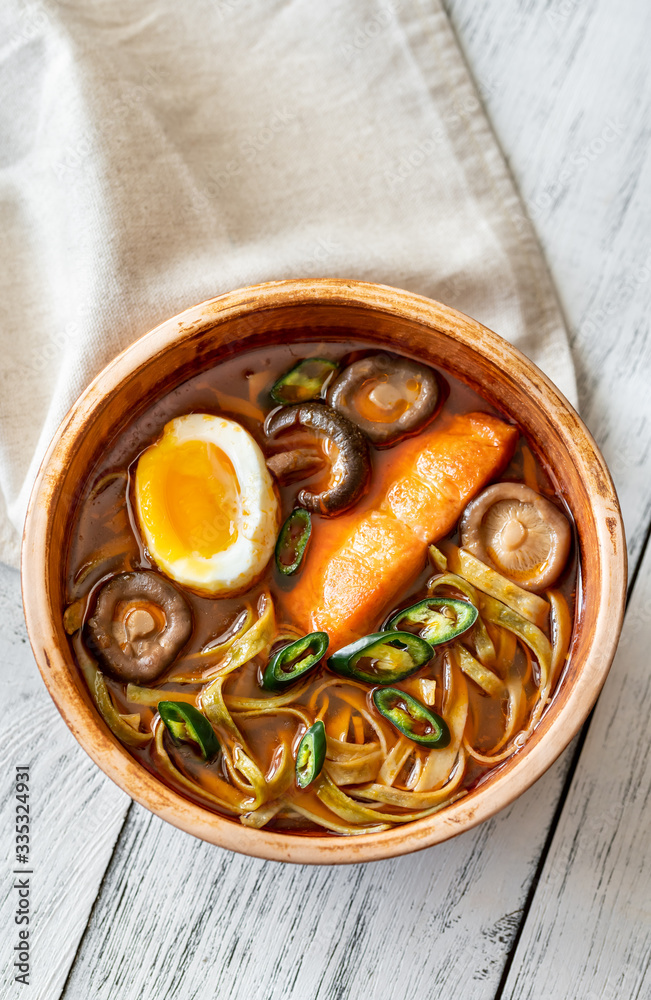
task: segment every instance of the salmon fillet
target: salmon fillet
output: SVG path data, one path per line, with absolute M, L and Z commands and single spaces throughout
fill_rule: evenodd
M 408 589 L 425 565 L 428 545 L 451 532 L 468 502 L 488 481 L 500 473 L 512 455 L 518 434 L 515 428 L 484 412 L 454 416 L 447 424 L 420 435 L 400 458 L 403 474 L 397 477 L 395 467 L 391 469 L 392 477 L 378 495 L 375 508 L 330 524 L 319 551 L 310 551 L 300 579 L 287 598 L 292 617 L 306 632 L 318 630 L 329 633 L 332 651 L 369 632 L 402 592 Z

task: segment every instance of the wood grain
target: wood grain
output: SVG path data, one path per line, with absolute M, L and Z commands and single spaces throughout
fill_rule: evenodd
M 204 871 L 199 867 L 206 854 L 224 859 L 230 856 L 190 840 L 134 807 L 85 937 L 66 995 L 85 998 L 101 990 L 102 949 L 109 949 L 119 1000 L 130 1000 L 147 979 L 146 995 L 161 997 L 170 982 L 177 996 L 227 996 L 214 954 L 231 955 L 250 971 L 248 996 L 257 997 L 257 962 L 267 983 L 276 962 L 276 981 L 285 983 L 284 1000 L 312 996 L 298 991 L 307 979 L 291 981 L 287 962 L 313 963 L 312 982 L 324 981 L 322 997 L 375 995 L 352 971 L 345 949 L 360 936 L 398 997 L 408 995 L 381 951 L 396 941 L 381 914 L 398 909 L 404 946 L 415 968 L 406 972 L 429 993 L 451 997 L 494 996 L 534 876 L 543 838 L 527 841 L 530 825 L 551 818 L 563 776 L 559 766 L 509 812 L 457 841 L 413 857 L 374 864 L 365 883 L 355 868 L 307 871 L 241 859 L 222 893 L 216 859 Z M 646 324 L 650 302 L 648 178 L 648 7 L 634 0 L 552 1 L 544 5 L 528 0 L 446 0 L 454 23 L 496 130 L 539 233 L 572 330 L 583 412 L 613 470 L 625 513 L 631 556 L 639 556 L 650 520 L 649 460 L 651 410 L 648 399 L 651 345 Z M 2 669 L 9 674 L 18 705 L 42 705 L 59 767 L 45 768 L 37 784 L 57 807 L 47 814 L 52 837 L 42 832 L 38 911 L 41 979 L 28 993 L 35 1000 L 55 1000 L 102 877 L 99 856 L 90 869 L 80 863 L 81 845 L 102 842 L 101 855 L 105 864 L 125 806 L 124 799 L 83 755 L 50 704 L 24 642 L 16 578 L 4 588 Z M 577 945 L 577 997 L 606 1000 L 647 996 L 650 985 L 637 970 L 631 979 L 629 959 L 640 961 L 640 908 L 643 872 L 629 908 L 620 894 L 616 909 L 569 907 L 586 886 L 593 899 L 611 904 L 619 880 L 631 886 L 636 847 L 621 841 L 618 805 L 627 796 L 622 819 L 630 821 L 632 788 L 623 779 L 631 773 L 617 768 L 621 784 L 611 788 L 614 840 L 609 853 L 605 826 L 596 838 L 556 839 L 559 891 L 566 876 L 572 892 L 563 892 L 564 960 L 573 963 Z M 509 995 L 529 977 L 544 1000 L 575 998 L 555 979 L 556 992 L 547 991 L 545 976 L 552 959 L 533 939 L 548 940 L 557 916 L 551 893 L 544 908 L 537 897 L 512 968 Z M 586 165 L 573 164 L 583 147 L 598 138 L 608 118 L 621 113 L 627 129 Z M 170 920 L 187 944 L 187 956 L 171 933 L 139 950 L 141 926 L 153 934 L 147 908 Z M 579 832 L 590 786 L 581 778 L 580 795 L 571 791 L 574 826 L 562 824 L 558 831 Z M 82 802 L 90 799 L 103 822 L 68 801 L 68 781 L 83 772 Z M 332 955 L 326 954 L 307 910 L 316 897 Z M 599 853 L 602 897 L 595 896 L 592 844 Z M 447 945 L 436 970 L 427 958 L 440 936 Z M 435 889 L 450 892 L 448 912 L 436 906 Z M 194 897 L 173 871 L 189 868 Z M 170 876 L 183 894 L 175 899 L 165 886 Z M 355 887 L 372 905 L 355 909 Z M 189 965 L 194 992 L 181 991 Z M 66 837 L 76 836 L 77 857 L 66 848 Z M 5 980 L 0 997 L 20 995 Z M 586 767 L 594 747 L 592 734 L 583 754 Z M 502 856 L 494 845 L 503 832 L 507 838 Z M 301 890 L 293 918 L 288 913 L 295 891 Z M 135 937 L 127 949 L 122 919 Z M 254 929 L 260 919 L 267 935 L 258 941 Z M 204 938 L 200 916 L 213 933 Z M 309 938 L 309 957 L 298 954 Z M 602 972 L 611 994 L 601 992 Z M 277 930 L 269 915 L 280 911 Z M 648 619 L 641 623 L 648 647 Z M 429 981 L 418 975 L 425 962 Z M 328 892 L 333 877 L 339 895 Z M 422 951 L 411 947 L 412 934 Z
M 0 802 L 5 870 L 0 895 L 1 952 L 3 969 L 11 970 L 14 959 L 12 950 L 17 941 L 14 917 L 16 894 L 12 888 L 14 863 L 14 767 L 30 764 L 30 792 L 32 895 L 31 943 L 33 956 L 29 995 L 44 1000 L 59 996 L 129 805 L 129 799 L 92 764 L 64 724 L 43 685 L 28 643 L 21 606 L 18 573 L 0 565 L 0 686 L 2 690 L 2 727 L 3 767 Z M 14 997 L 24 988 L 5 972 L 0 983 L 0 997 Z
M 377 860 L 430 846 L 470 829 L 508 805 L 542 775 L 579 730 L 596 700 L 615 652 L 626 598 L 626 557 L 621 516 L 608 471 L 581 421 L 546 377 L 508 343 L 469 317 L 413 293 L 348 279 L 301 279 L 266 283 L 227 293 L 174 316 L 129 348 L 101 373 L 70 411 L 67 422 L 53 439 L 34 486 L 24 529 L 23 585 L 28 632 L 41 674 L 67 724 L 93 760 L 128 794 L 163 818 L 209 842 L 258 857 L 304 863 L 351 863 Z M 260 344 L 260 327 L 266 343 L 279 336 L 288 341 L 308 328 L 315 337 L 346 338 L 351 327 L 379 344 L 410 353 L 429 364 L 441 365 L 480 391 L 487 402 L 512 418 L 547 460 L 573 515 L 581 556 L 581 575 L 585 596 L 565 678 L 523 750 L 495 769 L 470 793 L 434 816 L 381 832 L 347 838 L 319 836 L 307 838 L 239 826 L 174 791 L 135 761 L 99 716 L 72 656 L 61 616 L 67 600 L 57 557 L 73 527 L 78 489 L 103 442 L 124 431 L 142 397 L 171 388 L 199 366 L 215 363 L 224 351 L 245 351 Z M 609 620 L 600 613 L 603 606 L 611 608 Z
M 651 6 L 639 0 L 554 0 L 493 0 L 480 4 L 465 0 L 444 0 L 530 217 L 538 232 L 570 329 L 582 416 L 602 449 L 620 495 L 632 561 L 640 555 L 651 516 L 651 409 L 648 398 L 651 381 L 651 342 L 648 319 L 651 312 L 651 139 L 651 81 L 643 39 L 651 33 Z
M 464 1000 L 491 999 L 519 923 L 523 898 L 535 868 L 550 817 L 549 805 L 557 797 L 567 763 L 564 758 L 532 789 L 499 816 L 455 840 L 403 858 L 338 868 L 293 866 L 248 859 L 196 841 L 134 805 L 103 886 L 64 997 L 71 1000 L 137 997 L 141 1000 L 191 1000 L 208 996 L 224 1000 L 328 1000 L 366 996 L 378 1000 L 415 996 L 463 996 Z
M 632 1000 L 651 996 L 651 756 L 648 751 L 651 684 L 648 656 L 651 615 L 651 547 L 648 548 L 629 608 L 618 654 L 595 712 L 565 806 L 512 965 L 503 996 L 505 1000 L 536 1000 L 570 997 L 574 1000 Z

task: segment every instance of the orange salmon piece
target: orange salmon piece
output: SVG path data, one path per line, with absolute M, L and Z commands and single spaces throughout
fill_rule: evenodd
M 386 502 L 395 517 L 407 524 L 429 545 L 451 531 L 468 502 L 485 483 L 496 475 L 511 457 L 517 438 L 517 430 L 497 418 L 481 413 L 454 416 L 448 426 L 430 433 L 416 458 L 412 469 L 404 476 L 394 482 L 387 491 Z
M 308 555 L 307 563 L 295 588 L 288 594 L 287 604 L 295 621 L 306 631 L 319 630 L 330 634 L 331 652 L 376 628 L 383 612 L 389 610 L 398 595 L 405 592 L 424 568 L 428 546 L 451 531 L 469 500 L 507 464 L 513 452 L 518 433 L 515 428 L 488 414 L 473 413 L 454 417 L 447 425 L 421 435 L 415 448 L 402 457 L 408 467 L 402 476 L 393 480 L 376 502 L 378 507 L 356 517 L 347 517 L 345 524 L 328 526 L 328 541 Z
M 288 602 L 292 615 L 308 631 L 327 631 L 330 637 L 333 651 L 369 631 L 369 624 L 392 596 L 402 588 L 404 581 L 414 579 L 422 569 L 425 547 L 416 534 L 389 512 L 371 510 L 359 519 L 334 552 L 328 558 L 311 569 L 309 559 L 296 588 L 292 590 Z

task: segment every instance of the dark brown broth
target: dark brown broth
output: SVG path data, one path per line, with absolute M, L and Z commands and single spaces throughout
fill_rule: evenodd
M 275 380 L 301 357 L 316 356 L 342 361 L 375 349 L 365 341 L 332 342 L 311 340 L 259 349 L 231 359 L 190 379 L 149 406 L 126 427 L 88 477 L 77 515 L 67 559 L 66 576 L 69 602 L 86 597 L 85 619 L 90 614 L 99 585 L 113 574 L 132 570 L 156 568 L 139 540 L 124 477 L 112 480 L 95 496 L 92 489 L 109 473 L 133 470 L 140 454 L 157 439 L 168 420 L 193 411 L 225 415 L 243 424 L 265 451 L 261 421 L 274 405 L 267 392 Z M 244 596 L 225 599 L 206 598 L 182 588 L 194 614 L 194 631 L 180 658 L 195 653 L 224 634 L 247 602 L 254 604 L 262 590 L 269 589 L 281 621 L 291 619 L 291 591 L 296 579 L 280 576 L 272 562 L 263 579 Z M 498 741 L 506 719 L 501 705 L 469 681 L 470 711 L 475 733 L 475 747 L 484 752 Z M 263 771 L 273 769 L 280 727 L 296 727 L 297 720 L 279 715 L 243 722 L 244 734 Z M 443 408 L 448 412 L 462 413 L 480 410 L 505 418 L 472 390 L 442 370 L 441 374 L 450 391 Z M 185 774 L 204 785 L 212 772 L 225 776 L 221 761 L 207 767 L 188 750 L 174 750 L 174 761 Z M 259 664 L 251 664 L 228 678 L 226 693 L 249 697 L 262 697 L 258 681 Z M 140 713 L 145 728 L 151 722 L 155 710 L 128 702 L 125 685 L 107 678 L 115 702 L 121 712 Z M 395 464 L 399 469 L 401 451 L 408 441 L 384 450 L 372 449 L 373 483 Z M 576 599 L 577 562 L 575 552 L 556 587 L 562 591 L 573 615 Z M 320 480 L 322 474 L 280 489 L 283 521 L 290 512 L 299 488 Z M 399 603 L 402 607 L 426 596 L 426 584 L 433 571 L 429 565 Z M 524 440 L 521 436 L 513 458 L 500 479 L 522 481 Z M 539 460 L 534 459 L 539 491 L 559 502 L 551 478 Z M 323 833 L 303 821 L 276 818 L 268 827 L 307 833 Z M 470 759 L 463 785 L 471 788 L 491 769 Z M 150 748 L 130 750 L 151 772 L 158 774 Z M 314 689 L 324 678 L 326 669 L 321 666 L 306 693 L 296 701 L 306 705 Z M 313 544 L 328 527 L 328 520 L 313 514 Z M 441 677 L 441 654 L 432 665 L 413 676 Z M 173 683 L 174 664 L 164 682 L 155 685 L 171 693 L 184 689 Z M 373 504 L 373 486 L 354 510 L 354 517 Z M 440 712 L 442 683 L 438 683 L 435 709 Z M 334 694 L 329 712 L 344 708 Z M 112 555 L 93 566 L 94 559 L 107 553 Z M 531 679 L 527 694 L 533 694 L 536 687 Z M 379 629 L 384 619 L 383 614 L 373 626 Z

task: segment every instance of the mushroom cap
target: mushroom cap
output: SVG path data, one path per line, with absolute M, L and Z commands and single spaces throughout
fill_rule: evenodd
M 121 681 L 148 683 L 158 678 L 173 661 L 190 636 L 192 629 L 192 615 L 188 603 L 174 586 L 158 574 L 150 571 L 138 571 L 116 575 L 103 585 L 98 595 L 94 611 L 86 626 L 88 646 L 109 674 Z
M 331 405 L 360 428 L 377 447 L 389 446 L 408 434 L 414 433 L 432 418 L 437 409 L 441 395 L 438 378 L 434 370 L 410 359 L 381 352 L 367 356 L 349 365 L 332 385 L 329 395 Z
M 462 545 L 485 563 L 511 581 L 528 590 L 539 591 L 551 586 L 560 575 L 567 561 L 571 539 L 571 532 L 568 520 L 554 504 L 529 487 L 520 483 L 502 482 L 489 487 L 467 506 L 462 518 L 460 528 Z
M 279 432 L 300 426 L 307 429 L 323 442 L 325 453 L 331 461 L 331 478 L 329 486 L 319 494 L 303 488 L 297 498 L 300 505 L 313 512 L 328 516 L 339 514 L 353 506 L 366 490 L 371 473 L 371 465 L 368 440 L 358 427 L 330 406 L 320 402 L 307 402 L 286 407 L 273 411 L 266 420 L 265 433 L 272 438 Z

